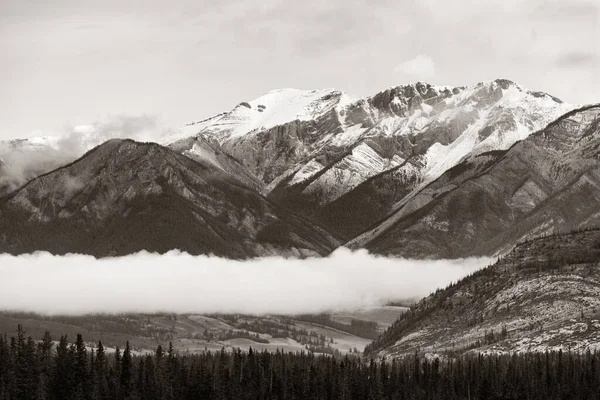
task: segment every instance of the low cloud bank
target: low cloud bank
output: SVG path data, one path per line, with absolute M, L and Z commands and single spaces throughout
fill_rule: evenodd
M 186 253 L 175 252 L 159 255 L 144 252 L 124 257 L 97 260 L 89 256 L 78 255 L 56 256 L 46 253 L 18 256 L 0 255 L 0 309 L 48 314 L 68 314 L 141 312 L 281 314 L 317 313 L 325 311 L 355 309 L 383 304 L 388 300 L 421 297 L 491 263 L 491 258 L 473 258 L 458 260 L 415 260 L 391 259 L 370 255 L 366 252 L 340 249 L 327 258 L 300 260 L 269 258 L 247 261 L 234 261 L 210 256 L 192 256 Z
M 163 126 L 155 117 L 146 115 L 138 116 L 119 115 L 108 117 L 104 120 L 90 125 L 84 125 L 66 128 L 60 135 L 34 138 L 26 140 L 8 141 L 0 142 L 0 186 L 7 186 L 11 191 L 34 177 L 59 167 L 75 160 L 94 147 L 110 139 L 117 138 L 129 138 L 140 141 L 156 141 L 166 136 L 169 129 Z

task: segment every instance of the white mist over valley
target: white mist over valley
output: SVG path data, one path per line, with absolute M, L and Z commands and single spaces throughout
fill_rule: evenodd
M 490 264 L 491 258 L 474 258 L 451 260 L 412 260 L 387 258 L 370 255 L 364 250 L 352 252 L 346 249 L 339 249 L 327 258 L 289 259 L 275 257 L 258 259 L 241 262 L 209 256 L 194 256 L 176 251 L 161 255 L 143 252 L 124 257 L 98 259 L 82 255 L 55 256 L 44 252 L 20 256 L 0 255 L 0 303 L 5 310 L 74 315 L 93 313 L 148 313 L 161 312 L 184 313 L 298 314 L 357 309 L 385 304 L 391 300 L 406 299 L 424 296 Z

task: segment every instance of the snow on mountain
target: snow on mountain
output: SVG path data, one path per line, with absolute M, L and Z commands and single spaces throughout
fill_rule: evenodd
M 531 133 L 541 129 L 558 117 L 574 108 L 574 106 L 560 102 L 548 95 L 533 95 L 525 89 L 515 83 L 502 89 L 502 95 L 500 99 L 490 106 L 479 111 L 477 117 L 454 142 L 447 145 L 437 143 L 433 144 L 425 154 L 427 168 L 424 172 L 426 178 L 425 183 L 437 178 L 444 172 L 459 162 L 467 155 L 475 155 L 494 150 L 505 150 L 518 141 L 525 139 Z M 450 111 L 442 117 L 447 120 L 462 108 L 467 109 L 476 109 L 473 100 L 480 89 L 476 86 L 459 94 L 453 101 L 446 101 Z M 491 90 L 496 90 L 500 87 L 495 81 L 490 84 Z M 482 138 L 481 133 L 491 129 L 487 137 Z M 433 117 L 433 121 L 440 122 L 439 118 Z
M 319 180 L 306 190 L 315 191 L 315 185 L 340 184 L 325 199 L 333 200 L 354 188 L 360 181 L 395 167 L 401 162 L 416 156 L 423 165 L 421 172 L 425 184 L 439 176 L 466 156 L 497 149 L 505 149 L 573 107 L 549 95 L 529 91 L 517 84 L 506 80 L 497 80 L 466 87 L 433 86 L 423 82 L 393 87 L 369 97 L 358 99 L 334 89 L 312 90 L 284 89 L 271 91 L 253 100 L 240 103 L 232 110 L 201 121 L 191 123 L 169 134 L 156 132 L 156 126 L 145 120 L 141 121 L 77 126 L 66 134 L 0 143 L 0 155 L 8 166 L 19 164 L 10 153 L 24 160 L 26 153 L 33 153 L 40 166 L 26 165 L 27 173 L 20 173 L 28 178 L 70 161 L 108 139 L 126 137 L 180 147 L 177 143 L 192 137 L 201 136 L 218 143 L 222 150 L 235 158 L 272 189 L 281 181 L 294 186 L 310 179 Z M 378 140 L 376 146 L 371 142 L 353 150 L 369 139 Z M 341 160 L 335 156 L 346 152 L 349 159 Z M 336 167 L 323 174 L 333 163 Z M 193 152 L 192 145 L 184 151 Z
M 372 224 L 401 209 L 400 217 L 420 204 L 424 188 L 462 161 L 491 150 L 505 150 L 575 107 L 545 93 L 530 91 L 511 81 L 498 79 L 463 87 L 435 86 L 423 82 L 391 87 L 374 95 L 357 99 L 335 89 L 313 90 L 283 89 L 269 92 L 253 100 L 243 101 L 231 110 L 201 121 L 193 122 L 171 133 L 159 132 L 146 121 L 102 127 L 96 125 L 76 127 L 69 135 L 0 143 L 0 157 L 6 164 L 0 172 L 0 180 L 5 183 L 10 175 L 8 188 L 13 189 L 33 177 L 71 161 L 105 140 L 114 137 L 130 137 L 134 139 L 155 141 L 210 167 L 242 180 L 247 186 L 304 216 L 320 223 L 348 241 L 373 228 Z M 352 243 L 362 243 L 387 228 L 385 223 Z M 350 230 L 346 221 L 356 221 Z
M 597 200 L 600 196 L 600 133 L 599 129 L 600 105 L 588 105 L 569 112 L 505 151 L 496 151 L 468 158 L 422 189 L 417 188 L 410 197 L 406 195 L 385 218 L 356 236 L 345 245 L 350 248 L 365 248 L 376 253 L 413 258 L 431 257 L 448 258 L 471 256 L 502 254 L 508 251 L 518 242 L 540 235 L 546 235 L 559 230 L 586 228 L 598 226 L 600 217 Z
M 335 200 L 369 178 L 391 168 L 401 165 L 404 161 L 402 158 L 396 155 L 389 159 L 382 157 L 371 147 L 365 143 L 360 143 L 351 150 L 351 154 L 331 166 L 305 189 L 305 193 L 309 194 L 327 188 L 326 193 L 320 200 L 321 203 L 327 203 Z M 304 172 L 303 179 L 312 175 Z M 294 179 L 298 178 L 299 173 L 295 173 Z
M 341 108 L 352 101 L 350 97 L 341 91 L 332 89 L 314 90 L 280 89 L 271 91 L 253 100 L 238 104 L 232 111 L 204 120 L 186 125 L 182 130 L 165 139 L 172 141 L 188 137 L 193 134 L 206 130 L 210 130 L 211 136 L 220 142 L 224 142 L 247 134 L 269 129 L 295 120 L 304 121 L 312 120 L 317 118 L 335 107 Z
M 372 96 L 356 99 L 336 90 L 307 91 L 286 89 L 270 92 L 254 100 L 241 103 L 231 111 L 187 126 L 169 138 L 172 147 L 180 148 L 188 137 L 200 137 L 217 142 L 223 151 L 235 158 L 264 183 L 266 194 L 314 217 L 315 207 L 322 207 L 338 200 L 356 190 L 363 190 L 366 181 L 385 179 L 403 163 L 409 162 L 411 179 L 406 180 L 406 174 L 396 175 L 398 182 L 387 182 L 407 194 L 404 198 L 382 199 L 381 212 L 374 218 L 381 218 L 417 194 L 420 190 L 466 158 L 492 150 L 505 150 L 575 107 L 545 93 L 530 91 L 511 81 L 498 79 L 466 87 L 436 86 L 421 82 L 389 88 Z
M 308 131 L 319 131 L 319 137 L 311 139 L 300 137 L 292 143 L 294 151 L 303 148 L 294 161 L 306 163 L 299 170 L 294 163 L 288 167 L 294 174 L 289 183 L 294 185 L 306 179 L 308 170 L 317 175 L 316 162 L 308 156 L 328 148 L 350 148 L 368 138 L 405 136 L 410 139 L 441 134 L 439 130 L 454 130 L 456 137 L 445 138 L 425 137 L 424 142 L 432 141 L 425 149 L 418 149 L 420 143 L 413 143 L 426 163 L 423 172 L 428 181 L 435 178 L 469 154 L 478 154 L 490 150 L 505 149 L 574 107 L 546 94 L 529 91 L 511 81 L 497 80 L 463 88 L 438 87 L 423 83 L 394 87 L 376 95 L 362 99 L 353 99 L 343 92 L 332 90 L 307 91 L 288 89 L 272 91 L 254 100 L 240 104 L 231 111 L 195 124 L 191 124 L 169 139 L 174 140 L 189 136 L 192 132 L 213 138 L 239 156 L 240 147 L 254 146 L 260 139 L 252 140 L 246 135 L 268 136 L 271 129 L 296 121 L 316 123 Z M 367 162 L 365 177 L 381 171 L 376 168 L 371 170 Z M 333 113 L 332 118 L 321 121 L 328 113 Z M 396 165 L 390 161 L 389 168 Z M 404 160 L 406 155 L 398 154 Z M 261 176 L 259 167 L 256 173 Z

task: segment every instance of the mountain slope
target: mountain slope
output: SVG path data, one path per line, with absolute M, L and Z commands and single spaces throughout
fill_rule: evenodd
M 471 350 L 482 352 L 569 350 L 581 352 L 600 349 L 600 229 L 539 238 L 519 245 L 509 254 L 494 264 L 424 299 L 402 316 L 377 340 L 367 347 L 366 353 L 372 356 L 404 356 L 418 351 L 433 353 L 459 353 Z
M 574 108 L 545 93 L 530 91 L 511 81 L 498 79 L 466 87 L 434 86 L 422 83 L 393 87 L 369 97 L 356 100 L 337 90 L 276 90 L 249 102 L 242 102 L 231 111 L 191 124 L 159 141 L 172 151 L 203 165 L 222 180 L 240 185 L 278 205 L 278 210 L 292 210 L 311 226 L 318 225 L 353 248 L 367 248 L 374 253 L 417 258 L 451 258 L 505 253 L 522 238 L 560 228 L 588 226 L 598 219 L 594 202 L 598 181 L 596 169 L 596 134 L 586 132 L 597 125 L 593 109 L 576 111 L 560 118 Z M 64 138 L 44 138 L 0 143 L 0 197 L 14 190 L 28 180 L 74 159 L 73 152 L 62 153 Z M 120 134 L 116 129 L 96 134 L 92 127 L 66 139 L 78 143 L 77 154 L 101 137 Z M 534 134 L 558 119 L 547 132 L 563 147 L 556 149 Z M 174 214 L 186 205 L 169 201 L 164 207 Z M 127 216 L 117 214 L 110 219 L 120 228 Z M 243 234 L 248 242 L 255 241 L 255 232 L 251 230 Z M 234 251 L 238 254 L 258 254 L 244 247 Z M 225 213 L 232 214 L 228 207 L 239 206 L 230 198 Z M 144 208 L 145 198 L 137 196 L 139 207 Z M 188 244 L 189 237 L 183 235 L 178 240 Z M 114 182 L 103 183 L 111 192 Z M 95 177 L 89 174 L 85 179 L 93 181 Z M 61 211 L 67 204 L 57 203 Z M 39 210 L 27 210 L 38 216 Z M 170 246 L 178 246 L 173 237 Z
M 129 254 L 143 249 L 160 252 L 177 249 L 195 254 L 212 254 L 234 258 L 242 258 L 275 254 L 303 256 L 327 254 L 338 245 L 337 241 L 324 231 L 272 203 L 210 161 L 199 162 L 156 144 L 135 142 L 131 140 L 110 140 L 90 151 L 77 161 L 35 179 L 0 202 L 0 251 L 16 254 L 44 250 L 59 254 L 74 252 L 100 256 Z
M 491 152 L 472 157 L 451 169 L 418 193 L 402 202 L 394 213 L 374 228 L 351 241 L 348 246 L 352 248 L 366 248 L 375 253 L 409 257 L 453 258 L 474 255 L 489 255 L 510 250 L 513 245 L 522 239 L 562 229 L 581 228 L 598 225 L 600 221 L 598 202 L 600 195 L 600 106 L 588 106 L 569 113 L 505 151 Z
M 342 92 L 333 90 L 313 91 L 282 90 L 272 92 L 249 103 L 242 103 L 230 112 L 189 126 L 171 139 L 173 148 L 182 149 L 182 140 L 190 135 L 209 138 L 217 142 L 225 152 L 237 159 L 264 183 L 269 197 L 287 207 L 292 207 L 313 220 L 323 222 L 331 230 L 349 239 L 367 229 L 372 222 L 387 215 L 404 196 L 418 190 L 467 157 L 492 150 L 504 150 L 569 110 L 571 106 L 547 94 L 529 91 L 512 82 L 501 79 L 468 87 L 438 87 L 423 83 L 394 87 L 365 99 L 353 99 Z M 377 203 L 376 210 L 355 218 L 374 195 Z

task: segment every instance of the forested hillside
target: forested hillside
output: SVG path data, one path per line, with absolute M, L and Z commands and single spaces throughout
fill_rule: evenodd
M 461 353 L 468 351 L 495 353 L 522 351 L 543 352 L 547 350 L 583 351 L 600 349 L 600 229 L 590 229 L 546 236 L 520 243 L 513 251 L 493 265 L 481 270 L 426 297 L 404 314 L 380 337 L 365 349 L 368 355 L 390 356 L 409 355 L 417 351 L 436 353 Z
M 72 344 L 64 335 L 56 345 L 48 332 L 39 343 L 29 336 L 19 327 L 16 337 L 0 337 L 0 399 L 100 400 L 105 399 L 376 399 L 597 399 L 600 392 L 600 353 L 579 354 L 558 352 L 502 356 L 472 356 L 452 360 L 428 359 L 415 356 L 389 362 L 367 362 L 356 357 L 339 359 L 328 356 L 317 356 L 304 353 L 222 351 L 191 356 L 179 356 L 170 345 L 166 352 L 159 346 L 154 355 L 134 356 L 128 346 L 108 355 L 100 342 L 93 351 L 87 348 L 80 334 Z

